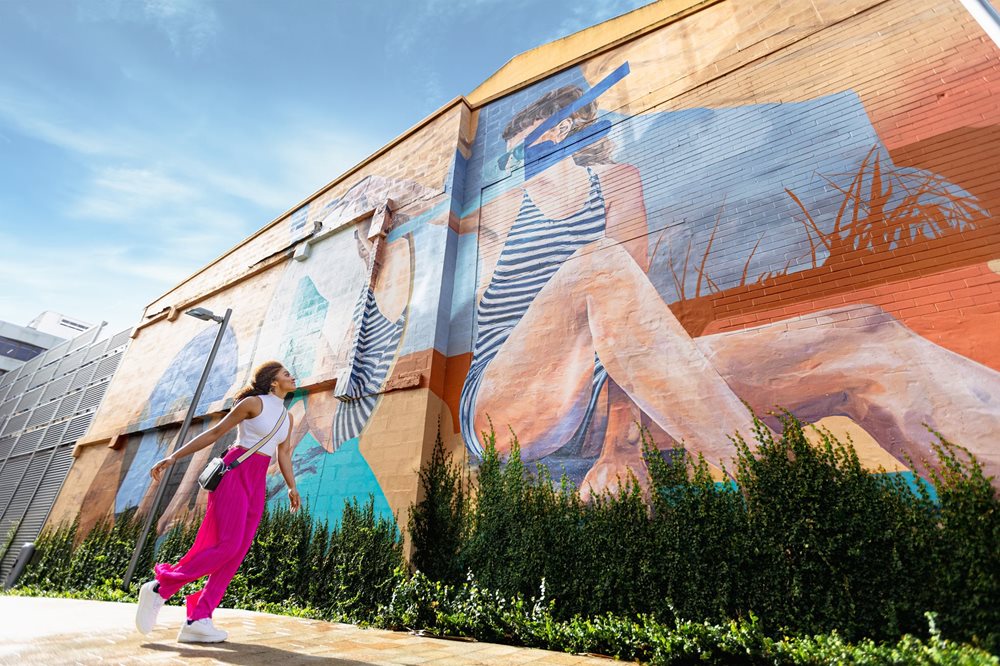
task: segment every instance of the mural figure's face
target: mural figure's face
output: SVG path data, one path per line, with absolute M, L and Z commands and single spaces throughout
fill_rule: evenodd
M 509 173 L 523 165 L 525 152 L 525 139 L 540 125 L 548 119 L 539 119 L 507 140 L 507 152 L 498 157 L 498 167 Z M 572 118 L 567 118 L 543 133 L 531 144 L 534 145 L 546 142 L 559 143 L 566 137 L 573 128 L 574 122 Z
M 277 374 L 272 382 L 271 391 L 279 395 L 283 395 L 295 390 L 296 386 L 295 379 L 287 369 L 283 367 Z

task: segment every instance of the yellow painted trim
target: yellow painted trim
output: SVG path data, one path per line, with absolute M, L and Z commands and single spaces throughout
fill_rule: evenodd
M 654 3 L 515 56 L 504 65 L 466 97 L 473 108 L 478 108 L 558 72 L 687 17 L 724 0 L 661 0 Z

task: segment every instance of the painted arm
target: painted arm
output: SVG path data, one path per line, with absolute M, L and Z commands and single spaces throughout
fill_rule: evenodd
M 398 320 L 408 305 L 412 286 L 411 269 L 411 241 L 407 235 L 386 245 L 382 253 L 382 263 L 374 285 L 375 300 L 379 309 L 388 320 L 394 322 Z
M 295 512 L 299 509 L 301 501 L 299 494 L 296 488 L 293 464 L 292 463 L 292 453 L 294 446 L 291 434 L 294 428 L 294 417 L 289 413 L 290 424 L 289 433 L 285 440 L 278 447 L 278 464 L 282 475 L 288 488 L 288 492 L 291 510 Z
M 158 481 L 165 470 L 179 459 L 212 445 L 246 418 L 251 418 L 259 414 L 262 407 L 261 399 L 252 396 L 242 400 L 216 425 L 197 436 L 165 458 L 154 464 L 150 470 L 150 474 L 154 480 Z
M 477 287 L 476 303 L 478 303 L 483 293 L 490 283 L 508 234 L 516 221 L 524 193 L 523 189 L 519 187 L 508 191 L 480 209 L 479 238 L 479 283 Z
M 625 248 L 644 272 L 648 271 L 648 230 L 641 178 L 638 169 L 632 165 L 616 164 L 601 168 L 598 172 L 605 198 L 607 210 L 607 219 L 606 236 L 615 240 Z

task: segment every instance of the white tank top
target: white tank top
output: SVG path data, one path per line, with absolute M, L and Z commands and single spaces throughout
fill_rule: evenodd
M 263 409 L 258 416 L 246 419 L 237 424 L 237 438 L 236 445 L 250 449 L 269 434 L 282 414 L 284 409 L 283 401 L 273 394 L 258 395 L 263 405 Z M 287 415 L 284 421 L 267 444 L 266 444 L 255 452 L 273 457 L 278 445 L 287 438 L 290 426 Z

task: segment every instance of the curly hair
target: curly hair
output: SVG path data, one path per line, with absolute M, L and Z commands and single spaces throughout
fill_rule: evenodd
M 583 96 L 583 91 L 579 86 L 568 85 L 546 93 L 517 113 L 504 128 L 502 135 L 506 142 L 537 122 L 548 118 L 575 102 Z M 573 153 L 574 162 L 580 166 L 613 163 L 612 156 L 615 147 L 609 139 L 604 138 Z M 569 141 L 573 135 L 580 133 L 597 120 L 597 109 L 595 101 L 582 106 L 568 117 L 573 120 L 573 129 L 564 141 Z
M 263 363 L 256 367 L 253 373 L 253 377 L 250 384 L 246 386 L 237 393 L 236 398 L 237 402 L 247 397 L 258 395 L 264 395 L 270 392 L 272 383 L 277 375 L 284 367 L 280 362 L 272 360 Z

